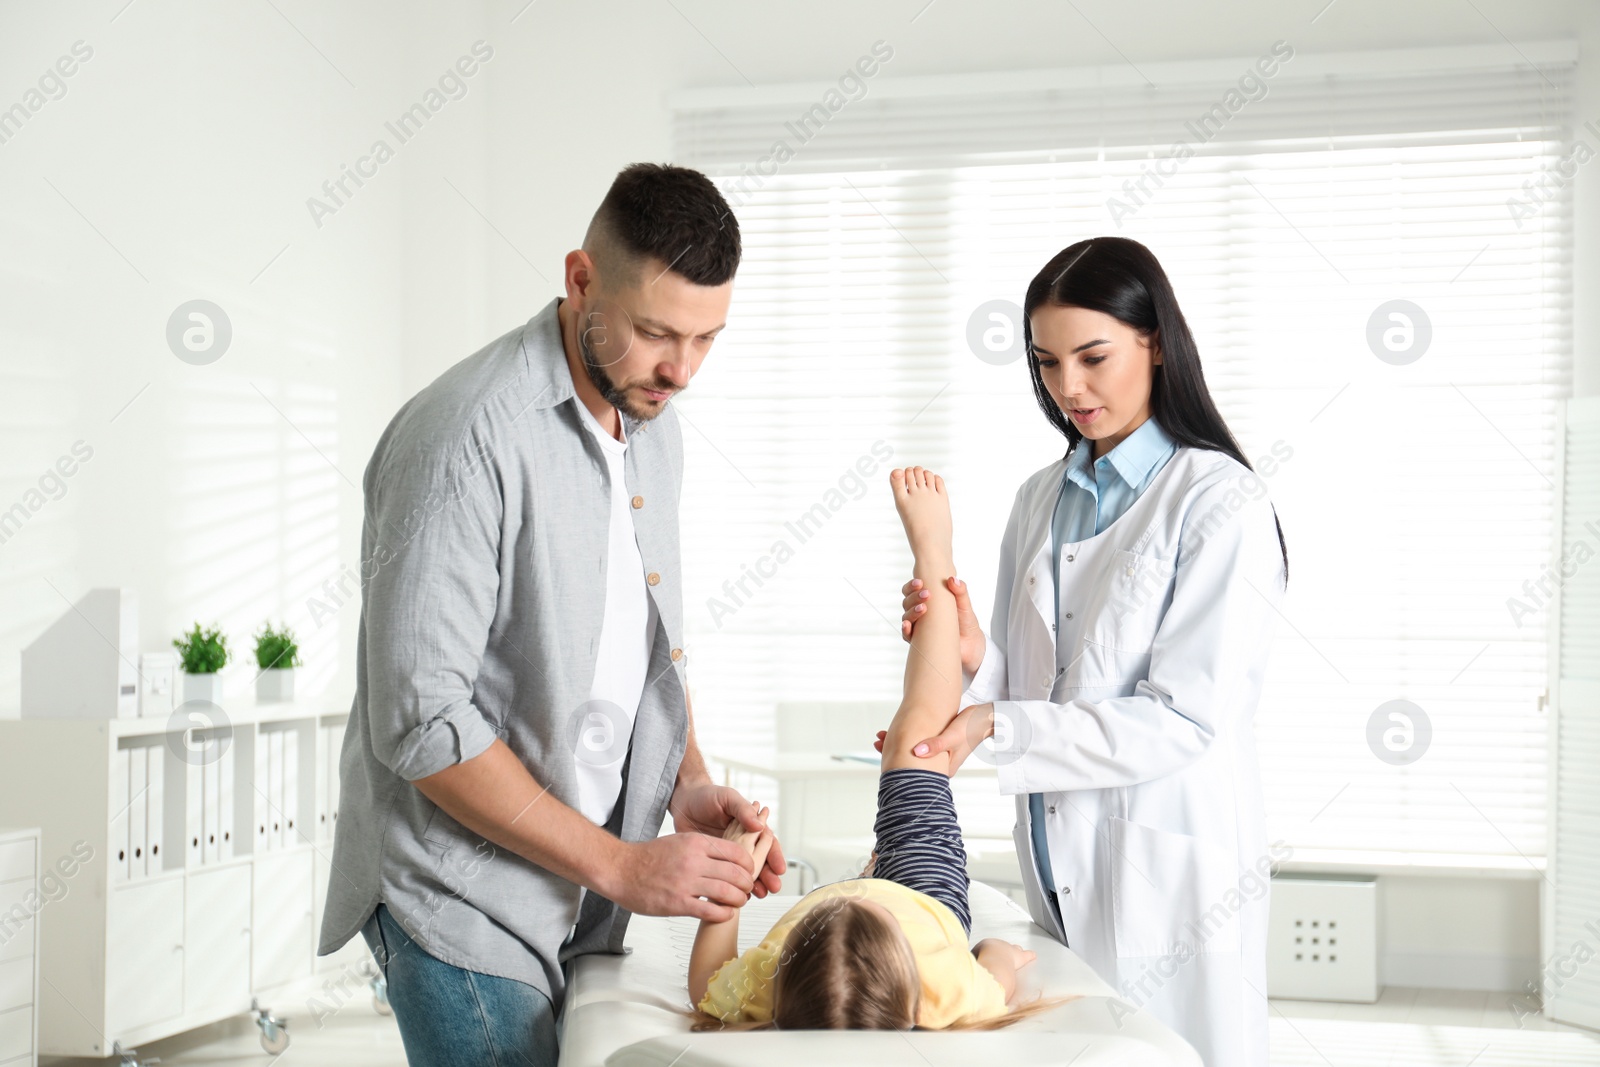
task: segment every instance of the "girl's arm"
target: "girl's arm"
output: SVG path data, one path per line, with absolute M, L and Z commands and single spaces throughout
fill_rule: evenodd
M 710 980 L 721 966 L 737 956 L 737 946 L 740 909 L 734 909 L 733 917 L 723 922 L 700 921 L 691 954 L 688 975 L 688 985 L 691 1004 L 697 1007 L 705 996 Z
M 698 1005 L 704 997 L 710 980 L 723 965 L 738 956 L 739 909 L 735 909 L 731 918 L 720 923 L 701 919 L 692 949 L 688 972 L 688 986 L 692 1005 Z M 744 847 L 755 871 L 760 871 L 775 837 L 769 829 L 760 832 L 746 831 L 736 819 L 726 829 L 723 836 L 740 842 Z M 764 823 L 769 809 L 764 807 L 759 813 Z
M 1007 1004 L 1011 1003 L 1015 996 L 1017 985 L 1016 974 L 1017 968 L 1034 959 L 1036 954 L 1000 939 L 990 938 L 980 941 L 972 950 L 980 964 L 991 972 L 1004 990 Z

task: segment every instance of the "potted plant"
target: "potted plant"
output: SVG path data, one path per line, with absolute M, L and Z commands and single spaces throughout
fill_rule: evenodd
M 200 700 L 221 706 L 223 692 L 222 681 L 219 672 L 228 663 L 229 655 L 226 638 L 216 626 L 203 629 L 197 621 L 192 630 L 182 637 L 173 640 L 174 647 L 178 650 L 184 675 L 184 701 Z
M 258 702 L 280 702 L 293 700 L 294 668 L 301 665 L 296 640 L 291 630 L 285 624 L 276 629 L 266 622 L 255 636 L 255 654 L 260 672 L 256 679 L 256 694 Z

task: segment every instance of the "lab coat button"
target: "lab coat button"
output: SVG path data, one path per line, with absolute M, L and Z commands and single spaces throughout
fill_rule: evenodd
M 1066 613 L 1065 618 L 1069 619 L 1073 618 L 1073 616 L 1071 612 L 1067 612 L 1069 613 Z
M 659 573 L 655 572 L 650 572 L 647 576 L 647 581 L 650 586 L 654 586 L 658 585 L 661 579 Z
M 1065 559 L 1069 562 L 1073 561 L 1075 557 L 1073 554 L 1068 554 Z
M 1050 805 L 1047 810 L 1049 814 L 1055 814 L 1056 810 L 1056 805 Z
M 1027 581 L 1028 585 L 1031 586 L 1035 584 L 1035 576 L 1029 574 Z

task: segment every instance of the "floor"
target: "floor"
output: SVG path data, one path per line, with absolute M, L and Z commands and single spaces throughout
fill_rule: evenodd
M 1372 1006 L 1284 1000 L 1272 1001 L 1271 1061 L 1274 1067 L 1557 1067 L 1600 1065 L 1600 1034 L 1556 1024 L 1528 1011 L 1530 1005 L 1515 994 L 1389 987 Z
M 1273 1001 L 1272 1062 L 1275 1067 L 1557 1067 L 1600 1065 L 1600 1035 L 1549 1022 L 1537 1015 L 1523 1015 L 1520 1028 L 1508 994 L 1388 988 L 1376 1005 L 1352 1005 L 1297 1001 Z M 245 1018 L 141 1048 L 142 1057 L 160 1057 L 163 1067 L 271 1067 L 280 1058 L 300 1067 L 394 1067 L 406 1061 L 393 1017 L 377 1015 L 368 998 L 356 997 L 320 1017 L 285 1006 L 274 1006 L 288 1020 L 292 1042 L 288 1051 L 275 1059 L 262 1052 L 254 1025 Z M 42 1067 L 109 1062 L 42 1058 Z

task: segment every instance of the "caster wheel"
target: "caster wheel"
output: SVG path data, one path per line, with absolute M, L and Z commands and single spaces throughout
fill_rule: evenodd
M 286 1051 L 290 1043 L 290 1036 L 287 1030 L 268 1022 L 263 1024 L 260 1040 L 263 1048 L 268 1054 L 277 1055 Z

